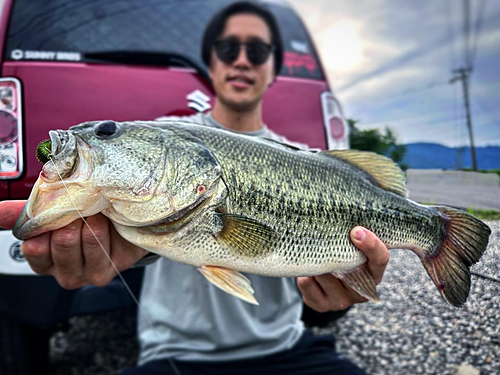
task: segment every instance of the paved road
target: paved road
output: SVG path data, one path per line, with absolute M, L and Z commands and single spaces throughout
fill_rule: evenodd
M 443 301 L 417 257 L 409 251 L 392 250 L 383 282 L 377 287 L 381 300 L 381 304 L 369 303 L 354 306 L 347 315 L 327 328 L 315 329 L 316 333 L 336 335 L 337 349 L 372 375 L 398 374 L 455 375 L 464 362 L 484 374 L 500 374 L 500 283 L 473 276 L 469 299 L 463 308 L 459 309 L 449 306 Z M 110 313 L 72 317 L 66 329 L 55 332 L 51 341 L 50 359 L 51 365 L 50 373 L 54 375 L 93 375 L 97 374 L 118 375 L 127 367 L 133 365 L 137 358 L 139 347 L 136 337 L 135 308 Z M 482 259 L 472 267 L 474 271 L 500 278 L 500 220 L 486 222 L 493 230 L 488 248 Z
M 492 209 L 500 211 L 500 186 L 484 186 L 462 185 L 436 185 L 420 183 L 408 183 L 407 186 L 410 192 L 410 199 L 419 202 L 448 205 L 450 206 L 463 208 Z

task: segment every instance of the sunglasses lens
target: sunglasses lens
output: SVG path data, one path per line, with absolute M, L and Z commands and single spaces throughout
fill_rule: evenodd
M 233 40 L 225 40 L 221 41 L 215 45 L 215 51 L 217 56 L 222 62 L 226 63 L 230 63 L 234 62 L 237 58 L 239 53 L 240 47 L 238 42 Z
M 248 59 L 252 64 L 256 65 L 260 65 L 266 62 L 270 54 L 271 50 L 270 46 L 264 43 L 258 42 L 251 42 L 247 44 L 246 49 Z
M 231 39 L 219 40 L 215 45 L 215 51 L 218 58 L 223 62 L 227 64 L 233 63 L 237 59 L 240 52 L 240 46 L 241 44 L 245 45 L 246 54 L 249 62 L 254 65 L 261 65 L 266 62 L 273 48 L 273 47 L 262 42 L 258 41 L 254 41 L 247 43 L 241 43 L 236 40 Z

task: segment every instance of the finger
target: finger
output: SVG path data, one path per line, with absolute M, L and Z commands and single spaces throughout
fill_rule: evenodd
M 51 233 L 49 232 L 29 239 L 21 243 L 21 251 L 23 255 L 28 262 L 33 271 L 39 274 L 46 275 L 51 273 L 51 270 L 54 264 L 51 257 L 50 246 Z
M 82 220 L 76 220 L 68 225 L 52 232 L 50 247 L 51 247 L 51 253 L 54 264 L 54 275 L 61 286 L 67 289 L 75 289 L 85 284 L 83 277 L 83 272 L 84 262 L 81 245 L 81 229 L 83 224 Z
M 9 229 L 13 228 L 25 205 L 26 201 L 22 200 L 14 200 L 8 201 L 0 201 L 0 228 Z
M 310 307 L 319 312 L 324 312 L 328 311 L 328 306 L 326 306 L 326 301 L 325 296 L 320 286 L 314 277 L 297 277 L 297 285 L 302 294 L 304 302 Z
M 343 310 L 355 303 L 365 302 L 366 300 L 351 289 L 346 287 L 339 279 L 330 274 L 322 274 L 324 275 L 315 276 L 314 278 L 323 290 L 325 297 L 328 301 L 328 310 Z
M 389 252 L 387 248 L 375 234 L 365 228 L 357 226 L 351 230 L 350 235 L 351 240 L 355 246 L 367 256 L 368 260 L 367 266 L 369 271 L 373 277 L 376 284 L 381 282 L 386 266 L 389 260 Z
M 85 262 L 85 274 L 90 283 L 97 286 L 103 286 L 108 284 L 114 277 L 116 273 L 109 259 L 110 253 L 110 226 L 109 219 L 100 214 L 86 218 L 87 225 L 82 228 L 82 246 Z
M 111 254 L 111 258 L 120 272 L 129 268 L 138 261 L 148 254 L 149 252 L 129 242 L 119 235 L 114 226 L 110 222 L 110 227 L 111 243 L 110 248 Z

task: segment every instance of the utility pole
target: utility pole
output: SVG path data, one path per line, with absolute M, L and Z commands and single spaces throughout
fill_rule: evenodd
M 461 80 L 462 82 L 464 97 L 464 102 L 466 110 L 467 125 L 469 133 L 472 164 L 473 171 L 477 171 L 477 166 L 475 149 L 474 142 L 471 117 L 470 110 L 469 99 L 468 82 L 469 76 L 472 70 L 471 68 L 462 68 L 452 71 L 457 75 L 451 79 L 449 83 L 453 83 L 458 80 Z
M 465 148 L 464 147 L 460 147 L 457 149 L 456 160 L 456 169 L 458 170 L 462 169 L 462 160 L 463 154 L 465 150 Z

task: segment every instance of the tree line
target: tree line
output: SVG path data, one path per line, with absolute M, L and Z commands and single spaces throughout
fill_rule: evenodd
M 404 144 L 399 144 L 397 139 L 393 132 L 390 128 L 386 127 L 383 130 L 375 129 L 362 130 L 355 126 L 359 121 L 351 119 L 347 119 L 347 123 L 349 128 L 349 136 L 350 148 L 365 151 L 370 151 L 387 156 L 395 162 L 404 170 L 408 169 L 408 165 L 403 162 L 407 149 Z

